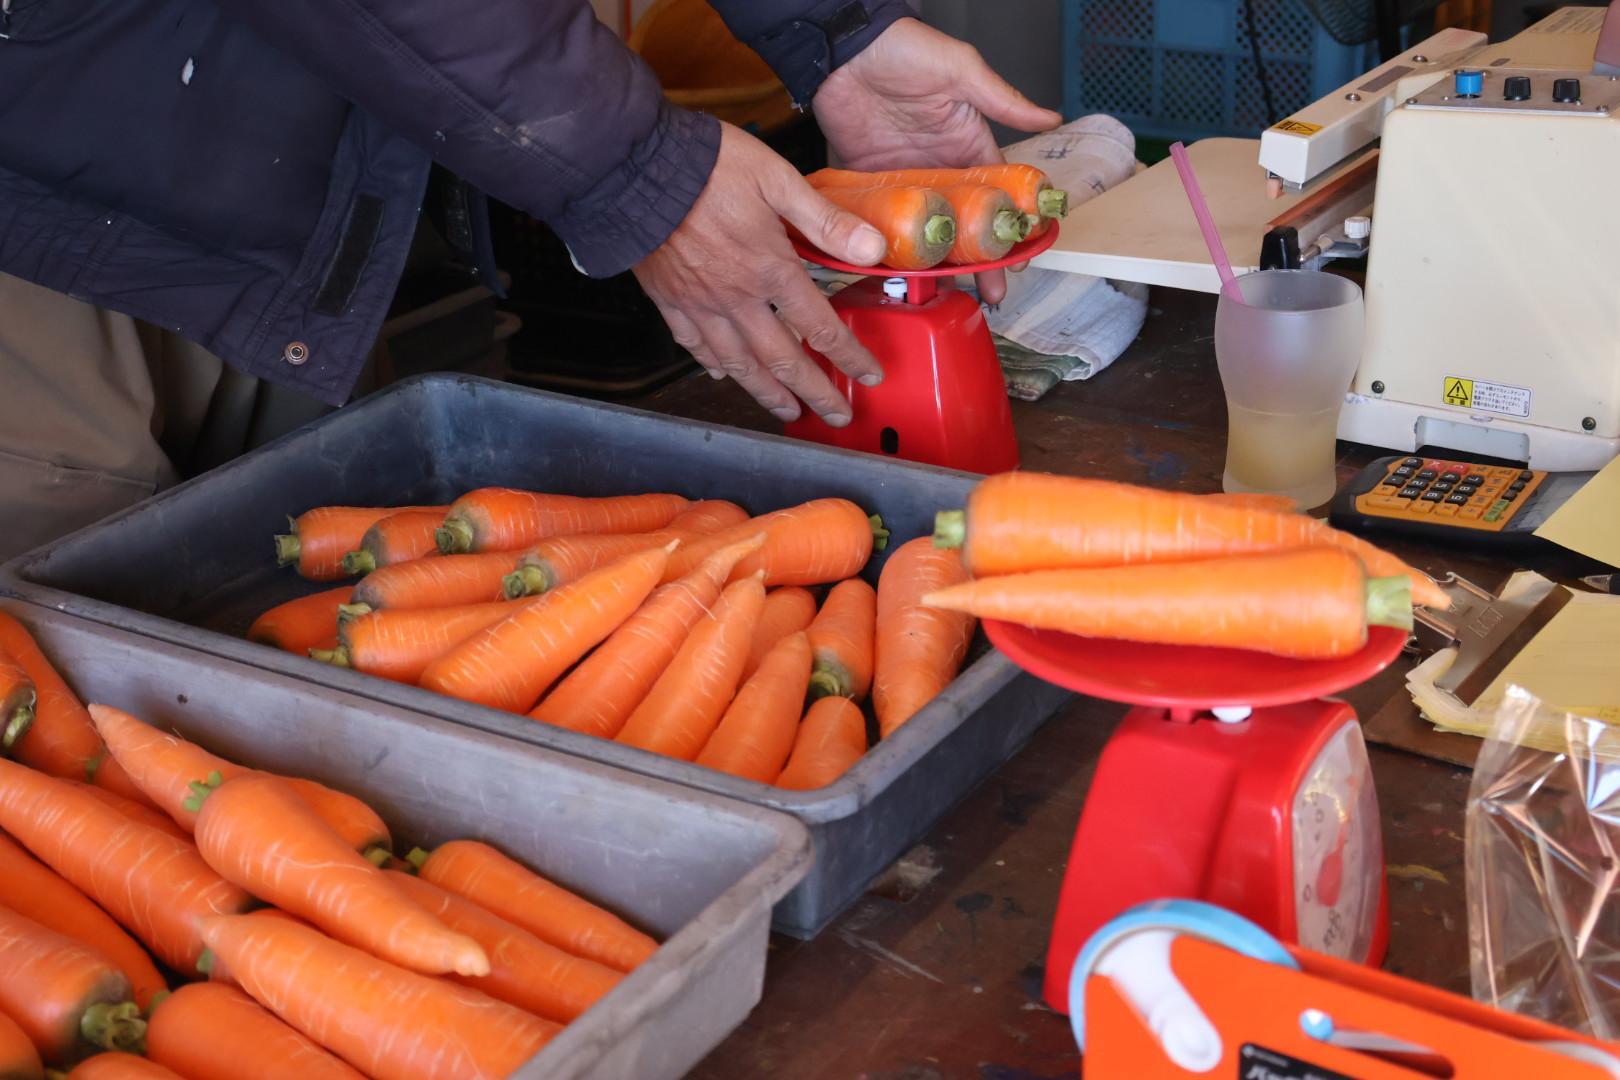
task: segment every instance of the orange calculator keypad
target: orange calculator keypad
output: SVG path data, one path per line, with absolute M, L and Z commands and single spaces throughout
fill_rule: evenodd
M 1504 530 L 1516 511 L 1524 505 L 1546 477 L 1545 472 L 1510 467 L 1490 466 L 1414 457 L 1392 460 L 1380 482 L 1371 490 L 1356 497 L 1356 510 L 1369 516 L 1399 519 L 1426 520 L 1468 529 L 1497 532 Z

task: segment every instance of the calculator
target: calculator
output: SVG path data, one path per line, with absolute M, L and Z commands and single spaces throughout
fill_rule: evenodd
M 1461 458 L 1399 455 L 1375 460 L 1335 496 L 1330 512 L 1330 523 L 1350 531 L 1375 530 L 1489 546 L 1533 544 L 1535 530 L 1595 473 L 1557 473 L 1511 465 L 1488 464 Z

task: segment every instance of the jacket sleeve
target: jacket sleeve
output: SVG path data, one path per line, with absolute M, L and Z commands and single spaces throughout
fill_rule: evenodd
M 567 244 L 578 266 L 590 276 L 611 276 L 631 267 L 665 240 L 702 192 L 719 150 L 719 122 L 668 104 L 651 70 L 596 19 L 587 0 L 480 0 L 472 5 L 425 0 L 215 0 L 220 6 L 330 83 L 334 90 L 426 150 L 434 159 L 491 195 L 548 223 Z
M 906 0 L 709 0 L 736 37 L 754 49 L 780 77 L 799 107 L 808 107 L 824 78 L 867 46 L 897 20 L 914 14 Z

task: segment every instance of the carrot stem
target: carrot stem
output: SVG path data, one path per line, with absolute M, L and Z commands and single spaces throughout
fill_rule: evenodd
M 5 727 L 3 736 L 0 736 L 0 748 L 9 751 L 13 744 L 29 730 L 33 723 L 35 715 L 35 708 L 31 705 L 19 705 L 13 712 Z
M 1048 188 L 1040 191 L 1037 195 L 1037 205 L 1040 215 L 1045 218 L 1062 217 L 1066 215 L 1068 202 L 1066 190 Z
M 1367 584 L 1366 622 L 1370 625 L 1387 626 L 1410 631 L 1413 627 L 1412 592 L 1410 578 L 1403 576 L 1369 578 Z
M 87 1007 L 81 1020 L 80 1031 L 90 1044 L 109 1050 L 143 1053 L 146 1022 L 141 1018 L 139 1006 L 131 1001 L 120 1002 L 100 1002 Z
M 301 550 L 301 540 L 296 534 L 279 534 L 274 537 L 277 565 L 282 567 L 295 564 L 299 561 Z
M 386 848 L 376 844 L 362 852 L 362 856 L 368 861 L 381 868 L 393 858 L 392 853 Z
M 332 649 L 309 649 L 310 658 L 340 668 L 350 668 L 351 665 L 347 648 L 341 644 Z
M 369 603 L 345 603 L 337 607 L 339 625 L 347 623 L 371 613 L 374 609 Z
M 963 510 L 939 511 L 935 518 L 934 547 L 944 549 L 956 549 L 962 547 L 966 538 L 966 514 Z
M 409 863 L 420 870 L 429 857 L 429 852 L 420 847 L 414 847 L 405 857 L 405 861 Z
M 503 577 L 503 593 L 509 599 L 519 599 L 526 596 L 536 595 L 546 592 L 551 586 L 549 576 L 541 568 L 530 565 L 524 565 Z
M 923 234 L 927 243 L 932 244 L 949 245 L 954 242 L 955 234 L 955 223 L 950 215 L 933 215 L 928 218 L 924 226 Z
M 1028 234 L 1029 229 L 1024 217 L 1015 210 L 1002 210 L 993 217 L 992 230 L 995 238 L 1004 243 L 1015 243 L 1024 239 Z
M 823 697 L 844 695 L 844 690 L 836 673 L 826 670 L 816 670 L 810 677 L 808 688 L 808 693 L 810 700 L 818 700 Z
M 889 530 L 884 526 L 880 515 L 872 514 L 868 518 L 873 534 L 873 549 L 880 551 L 885 549 L 891 534 Z
M 446 554 L 466 553 L 472 551 L 475 537 L 473 526 L 468 520 L 458 517 L 449 517 L 442 526 L 435 531 L 435 539 L 441 553 Z
M 364 575 L 373 571 L 378 567 L 373 552 L 362 549 L 349 552 L 342 557 L 341 564 L 345 573 L 351 575 Z

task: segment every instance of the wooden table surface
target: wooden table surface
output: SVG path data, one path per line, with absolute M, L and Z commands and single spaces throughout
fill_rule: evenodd
M 746 1077 L 911 1080 L 1029 1080 L 1080 1076 L 1080 1064 L 1067 1021 L 1041 1004 L 1040 989 L 1047 940 L 1071 840 L 1098 756 L 1124 707 L 1078 697 L 940 823 L 887 877 L 812 942 L 773 936 L 762 1001 L 742 1026 L 693 1072 L 703 1080 Z M 1062 384 L 1037 403 L 1012 403 L 1025 468 L 1208 492 L 1220 490 L 1226 415 L 1212 348 L 1214 297 L 1156 289 L 1143 335 L 1115 365 L 1087 382 Z M 1398 751 L 1373 746 L 1371 756 L 1382 815 L 1390 894 L 1391 940 L 1386 968 L 1465 995 L 1469 984 L 1462 834 L 1469 771 Z M 632 404 L 671 414 L 761 430 L 778 430 L 776 423 L 735 387 L 696 374 Z M 1416 544 L 1390 544 L 1413 564 L 1434 574 L 1451 569 L 1494 591 L 1519 563 Z M 1402 688 L 1403 661 L 1344 696 L 1365 720 Z M 1379 451 L 1341 443 L 1340 480 L 1347 480 Z

